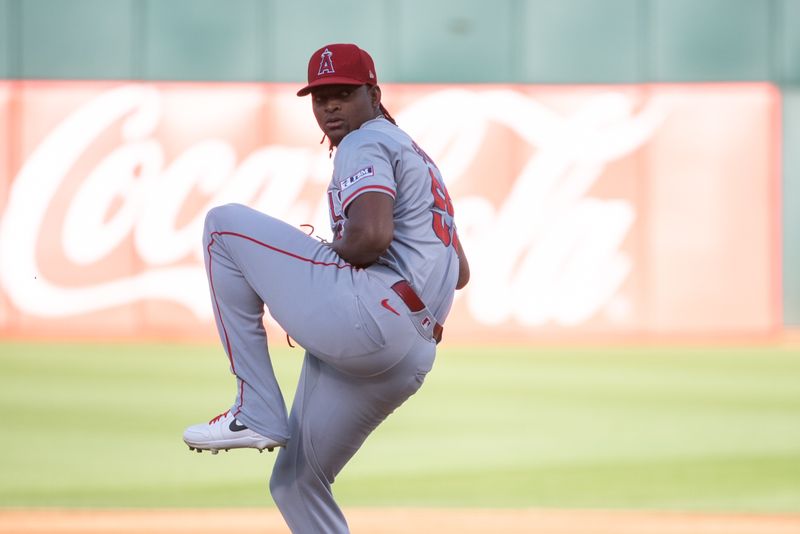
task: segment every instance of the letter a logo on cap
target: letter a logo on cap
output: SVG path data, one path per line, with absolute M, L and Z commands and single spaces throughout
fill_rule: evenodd
M 321 55 L 321 60 L 319 69 L 317 75 L 319 76 L 325 74 L 334 74 L 335 72 L 332 60 L 332 53 L 326 48 Z

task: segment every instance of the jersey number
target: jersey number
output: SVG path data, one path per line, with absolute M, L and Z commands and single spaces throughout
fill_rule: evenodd
M 433 217 L 432 222 L 433 231 L 445 246 L 449 246 L 458 239 L 454 232 L 452 223 L 454 214 L 454 211 L 450 197 L 446 189 L 437 178 L 432 169 L 428 168 L 431 179 L 431 190 L 434 201 L 432 212 Z

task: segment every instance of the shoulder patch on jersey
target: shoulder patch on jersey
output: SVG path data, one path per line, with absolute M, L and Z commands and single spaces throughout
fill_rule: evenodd
M 369 166 L 360 170 L 353 175 L 344 180 L 341 184 L 341 191 L 343 191 L 351 186 L 360 180 L 367 177 L 374 176 L 374 166 Z

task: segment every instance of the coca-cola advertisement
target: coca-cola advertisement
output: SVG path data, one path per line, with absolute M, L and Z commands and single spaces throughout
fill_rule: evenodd
M 472 279 L 459 293 L 445 327 L 448 342 L 507 341 L 511 343 L 587 337 L 768 334 L 780 326 L 779 159 L 779 92 L 769 84 L 641 85 L 630 86 L 404 85 L 383 85 L 384 103 L 400 124 L 433 159 L 442 172 L 453 201 L 458 233 L 471 262 Z M 205 213 L 213 206 L 238 201 L 298 226 L 312 225 L 317 236 L 330 238 L 326 190 L 333 164 L 306 99 L 295 97 L 296 87 L 289 84 L 60 82 L 10 81 L 0 86 L 0 334 L 21 338 L 214 339 L 216 335 L 203 263 L 201 232 Z M 283 339 L 281 329 L 267 318 L 272 339 Z

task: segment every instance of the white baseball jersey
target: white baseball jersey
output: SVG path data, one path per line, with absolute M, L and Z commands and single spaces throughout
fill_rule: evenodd
M 381 192 L 394 198 L 394 238 L 389 248 L 369 270 L 378 276 L 384 277 L 389 285 L 401 278 L 408 281 L 439 322 L 443 324 L 451 307 L 458 274 L 458 259 L 455 247 L 457 236 L 453 218 L 453 208 L 439 170 L 431 159 L 403 130 L 381 117 L 367 122 L 344 138 L 338 147 L 334 161 L 333 177 L 328 189 L 331 223 L 334 239 L 340 238 L 347 229 L 347 208 L 360 195 L 367 192 Z

